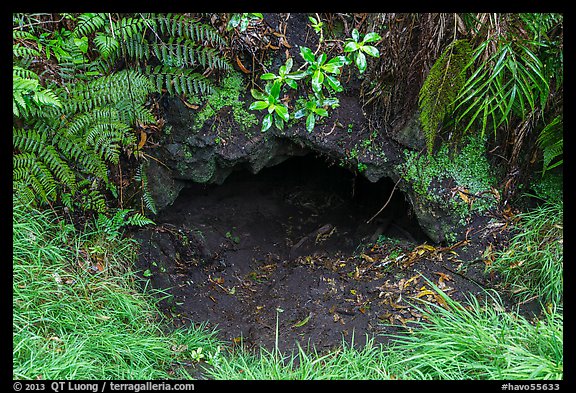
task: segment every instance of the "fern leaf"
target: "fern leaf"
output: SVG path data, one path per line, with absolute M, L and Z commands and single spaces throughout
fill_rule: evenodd
M 466 40 L 456 40 L 447 47 L 433 65 L 420 91 L 419 96 L 420 118 L 426 138 L 428 154 L 431 154 L 436 136 L 439 128 L 445 117 L 452 110 L 452 105 L 465 81 L 464 69 L 470 60 L 471 48 L 469 44 Z
M 85 36 L 102 29 L 106 23 L 107 18 L 105 13 L 84 13 L 78 17 L 79 22 L 73 32 L 74 36 L 78 38 Z

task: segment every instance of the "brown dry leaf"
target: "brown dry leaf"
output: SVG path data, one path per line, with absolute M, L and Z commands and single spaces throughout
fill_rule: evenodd
M 236 56 L 236 62 L 239 67 L 244 73 L 249 74 L 251 73 L 242 63 L 238 56 Z
M 435 274 L 439 275 L 439 283 L 443 283 L 445 281 L 452 281 L 452 277 L 450 275 L 440 272 L 435 272 Z
M 186 101 L 187 100 L 182 100 L 182 101 L 185 105 L 187 107 L 194 110 L 198 109 L 200 107 L 197 105 L 191 104 Z
M 140 150 L 145 144 L 147 139 L 147 135 L 146 132 L 142 131 L 140 131 L 140 141 L 139 141 L 137 149 Z
M 366 261 L 370 263 L 374 263 L 375 262 L 374 258 L 371 257 L 363 253 L 361 253 L 361 257 L 366 260 Z
M 424 290 L 423 290 L 416 295 L 415 298 L 420 298 L 427 295 L 434 295 L 435 293 L 436 292 L 426 289 Z
M 409 308 L 409 306 L 405 306 L 394 303 L 392 299 L 390 299 L 389 303 L 391 307 L 395 308 L 396 309 L 404 309 Z
M 461 191 L 458 191 L 458 193 L 460 197 L 465 203 L 470 204 L 470 201 L 467 195 Z

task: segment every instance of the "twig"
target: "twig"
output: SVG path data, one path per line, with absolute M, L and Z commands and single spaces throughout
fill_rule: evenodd
M 402 178 L 401 175 L 393 187 L 393 188 L 388 199 L 381 209 L 369 219 L 366 223 L 367 224 L 368 224 L 385 209 L 389 203 L 396 189 L 398 184 Z

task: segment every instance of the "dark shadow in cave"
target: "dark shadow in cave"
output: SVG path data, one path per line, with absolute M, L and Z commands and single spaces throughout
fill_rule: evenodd
M 391 306 L 379 294 L 386 281 L 399 279 L 398 273 L 386 271 L 395 264 L 374 268 L 362 256 L 367 245 L 380 241 L 387 242 L 379 252 L 384 253 L 407 250 L 417 243 L 429 241 L 410 214 L 410 207 L 399 190 L 395 192 L 387 208 L 370 224 L 365 223 L 386 203 L 394 184 L 389 178 L 374 183 L 320 156 L 307 155 L 288 159 L 255 175 L 245 170 L 234 171 L 222 185 L 189 184 L 172 205 L 158 216 L 156 229 L 138 235 L 143 245 L 137 265 L 142 271 L 149 270 L 153 287 L 169 291 L 174 302 L 164 305 L 171 315 L 179 315 L 174 323 L 207 322 L 218 329 L 223 340 L 234 343 L 240 340 L 247 346 L 263 346 L 270 350 L 274 348 L 277 317 L 280 350 L 293 350 L 297 341 L 305 347 L 308 343 L 321 350 L 335 347 L 354 338 L 354 345 L 362 345 L 367 333 L 382 338 L 386 332 L 395 331 L 381 326 L 380 319 Z M 363 275 L 356 268 L 363 263 Z M 281 316 L 277 315 L 278 308 L 284 310 Z

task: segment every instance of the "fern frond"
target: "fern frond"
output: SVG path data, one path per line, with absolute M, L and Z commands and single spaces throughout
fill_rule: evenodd
M 547 171 L 563 164 L 563 159 L 557 160 L 554 164 L 550 164 L 559 157 L 563 155 L 563 122 L 562 115 L 559 115 L 543 128 L 538 137 L 537 141 L 538 145 L 543 151 L 543 167 L 542 176 Z
M 420 91 L 419 96 L 420 118 L 426 139 L 428 153 L 431 154 L 438 130 L 446 115 L 451 112 L 453 104 L 459 92 L 466 80 L 464 71 L 471 58 L 471 54 L 472 50 L 469 43 L 465 40 L 455 40 L 441 54 L 432 67 Z
M 97 49 L 100 53 L 104 59 L 108 59 L 111 55 L 115 53 L 119 50 L 120 44 L 118 40 L 114 37 L 104 33 L 97 33 L 94 39 L 94 43 Z
M 168 14 L 164 16 L 158 15 L 154 16 L 157 19 L 158 29 L 163 35 L 170 36 L 180 36 L 194 41 L 200 44 L 225 45 L 225 39 L 219 34 L 217 30 L 211 26 L 197 21 L 185 15 L 181 15 Z
M 142 191 L 142 204 L 149 210 L 154 214 L 157 214 L 156 204 L 149 190 L 148 185 L 148 179 L 144 168 L 142 163 L 136 170 L 135 177 L 134 175 L 135 180 L 139 182 L 141 187 L 140 188 Z
M 106 23 L 107 18 L 105 13 L 84 13 L 78 17 L 79 22 L 73 32 L 74 36 L 78 38 L 85 36 L 102 29 Z
M 21 44 L 15 44 L 17 45 L 13 45 L 13 56 L 23 58 L 30 57 L 35 58 L 33 57 L 38 57 L 41 55 L 40 54 L 36 49 L 20 45 Z
M 155 66 L 157 67 L 147 66 L 146 71 L 160 93 L 162 88 L 166 88 L 169 94 L 208 94 L 214 92 L 214 85 L 212 81 L 203 75 L 186 69 L 182 69 L 168 66 Z

